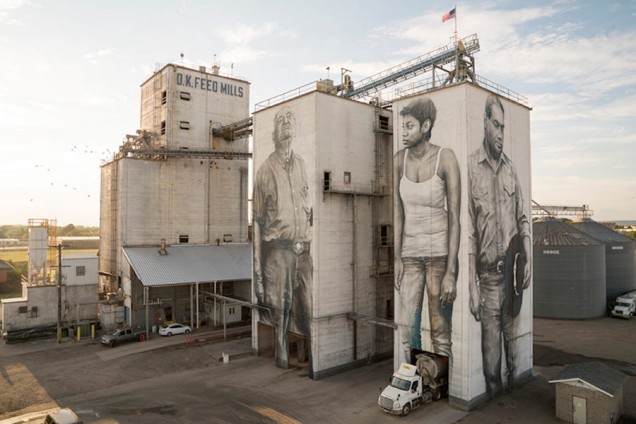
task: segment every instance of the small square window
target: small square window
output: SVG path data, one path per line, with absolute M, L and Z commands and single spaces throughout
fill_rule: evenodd
M 188 130 L 190 129 L 190 125 L 188 121 L 180 121 L 179 127 L 184 130 Z
M 191 97 L 190 93 L 189 92 L 185 92 L 181 91 L 180 94 L 180 99 L 186 101 L 190 101 Z
M 86 271 L 85 268 L 85 266 L 77 266 L 76 269 L 76 276 L 84 276 Z
M 189 243 L 189 236 L 187 235 L 179 235 L 179 243 Z
M 232 242 L 232 234 L 223 234 L 223 241 L 226 242 Z
M 351 182 L 351 172 L 344 171 L 344 183 L 346 184 L 350 184 Z

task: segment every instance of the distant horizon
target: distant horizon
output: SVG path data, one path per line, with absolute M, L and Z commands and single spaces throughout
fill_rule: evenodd
M 600 223 L 607 223 L 611 222 L 621 226 L 636 225 L 636 219 L 618 220 L 611 220 L 613 219 L 608 220 L 596 219 L 593 216 L 589 218 Z M 56 227 L 64 227 L 68 225 L 80 226 L 84 227 L 95 228 L 101 227 L 98 225 L 80 224 L 72 222 L 64 224 L 60 224 L 59 221 L 56 225 Z M 19 224 L 13 223 L 6 224 L 1 222 L 0 227 L 5 226 L 28 226 L 28 223 Z M 573 217 L 569 219 L 576 219 L 576 217 Z

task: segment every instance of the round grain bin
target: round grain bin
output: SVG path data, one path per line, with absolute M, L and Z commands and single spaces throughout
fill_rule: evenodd
M 597 240 L 556 218 L 546 217 L 533 222 L 533 296 L 534 316 L 541 317 L 567 319 L 584 319 L 601 317 L 606 313 L 605 246 Z
M 636 272 L 635 243 L 632 239 L 612 230 L 604 225 L 588 218 L 574 220 L 572 225 L 592 237 L 605 244 L 606 284 L 607 300 L 613 300 L 619 295 L 632 290 L 636 289 Z

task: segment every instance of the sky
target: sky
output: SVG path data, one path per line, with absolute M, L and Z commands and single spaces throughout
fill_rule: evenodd
M 96 0 L 0 0 L 0 225 L 26 224 L 30 218 L 55 219 L 58 225 L 99 226 L 100 164 L 110 159 L 127 134 L 134 134 L 140 123 L 140 85 L 160 67 L 170 62 L 196 67 L 219 62 L 222 73 L 250 81 L 251 105 L 319 79 L 331 78 L 339 82 L 341 68 L 348 69 L 354 82 L 450 43 L 456 25 L 461 38 L 477 33 L 481 50 L 475 54 L 477 74 L 527 97 L 531 111 L 532 175 L 532 199 L 542 205 L 589 206 L 596 221 L 636 220 L 636 1 L 464 1 L 457 4 L 457 19 L 442 23 L 441 17 L 456 5 L 449 1 L 324 0 L 318 3 L 292 1 Z

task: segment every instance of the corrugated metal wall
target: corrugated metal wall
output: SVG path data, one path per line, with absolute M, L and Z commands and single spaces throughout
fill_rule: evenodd
M 636 289 L 636 274 L 635 241 L 610 229 L 604 225 L 590 219 L 575 220 L 572 225 L 576 228 L 605 244 L 606 268 L 606 294 L 609 300 L 613 300 L 619 295 L 631 290 Z
M 533 250 L 534 260 L 533 268 L 534 300 L 534 316 L 556 318 L 578 319 L 599 317 L 605 315 L 606 305 L 605 249 L 602 243 L 570 225 L 564 223 L 559 219 L 548 217 L 533 222 L 534 246 Z

